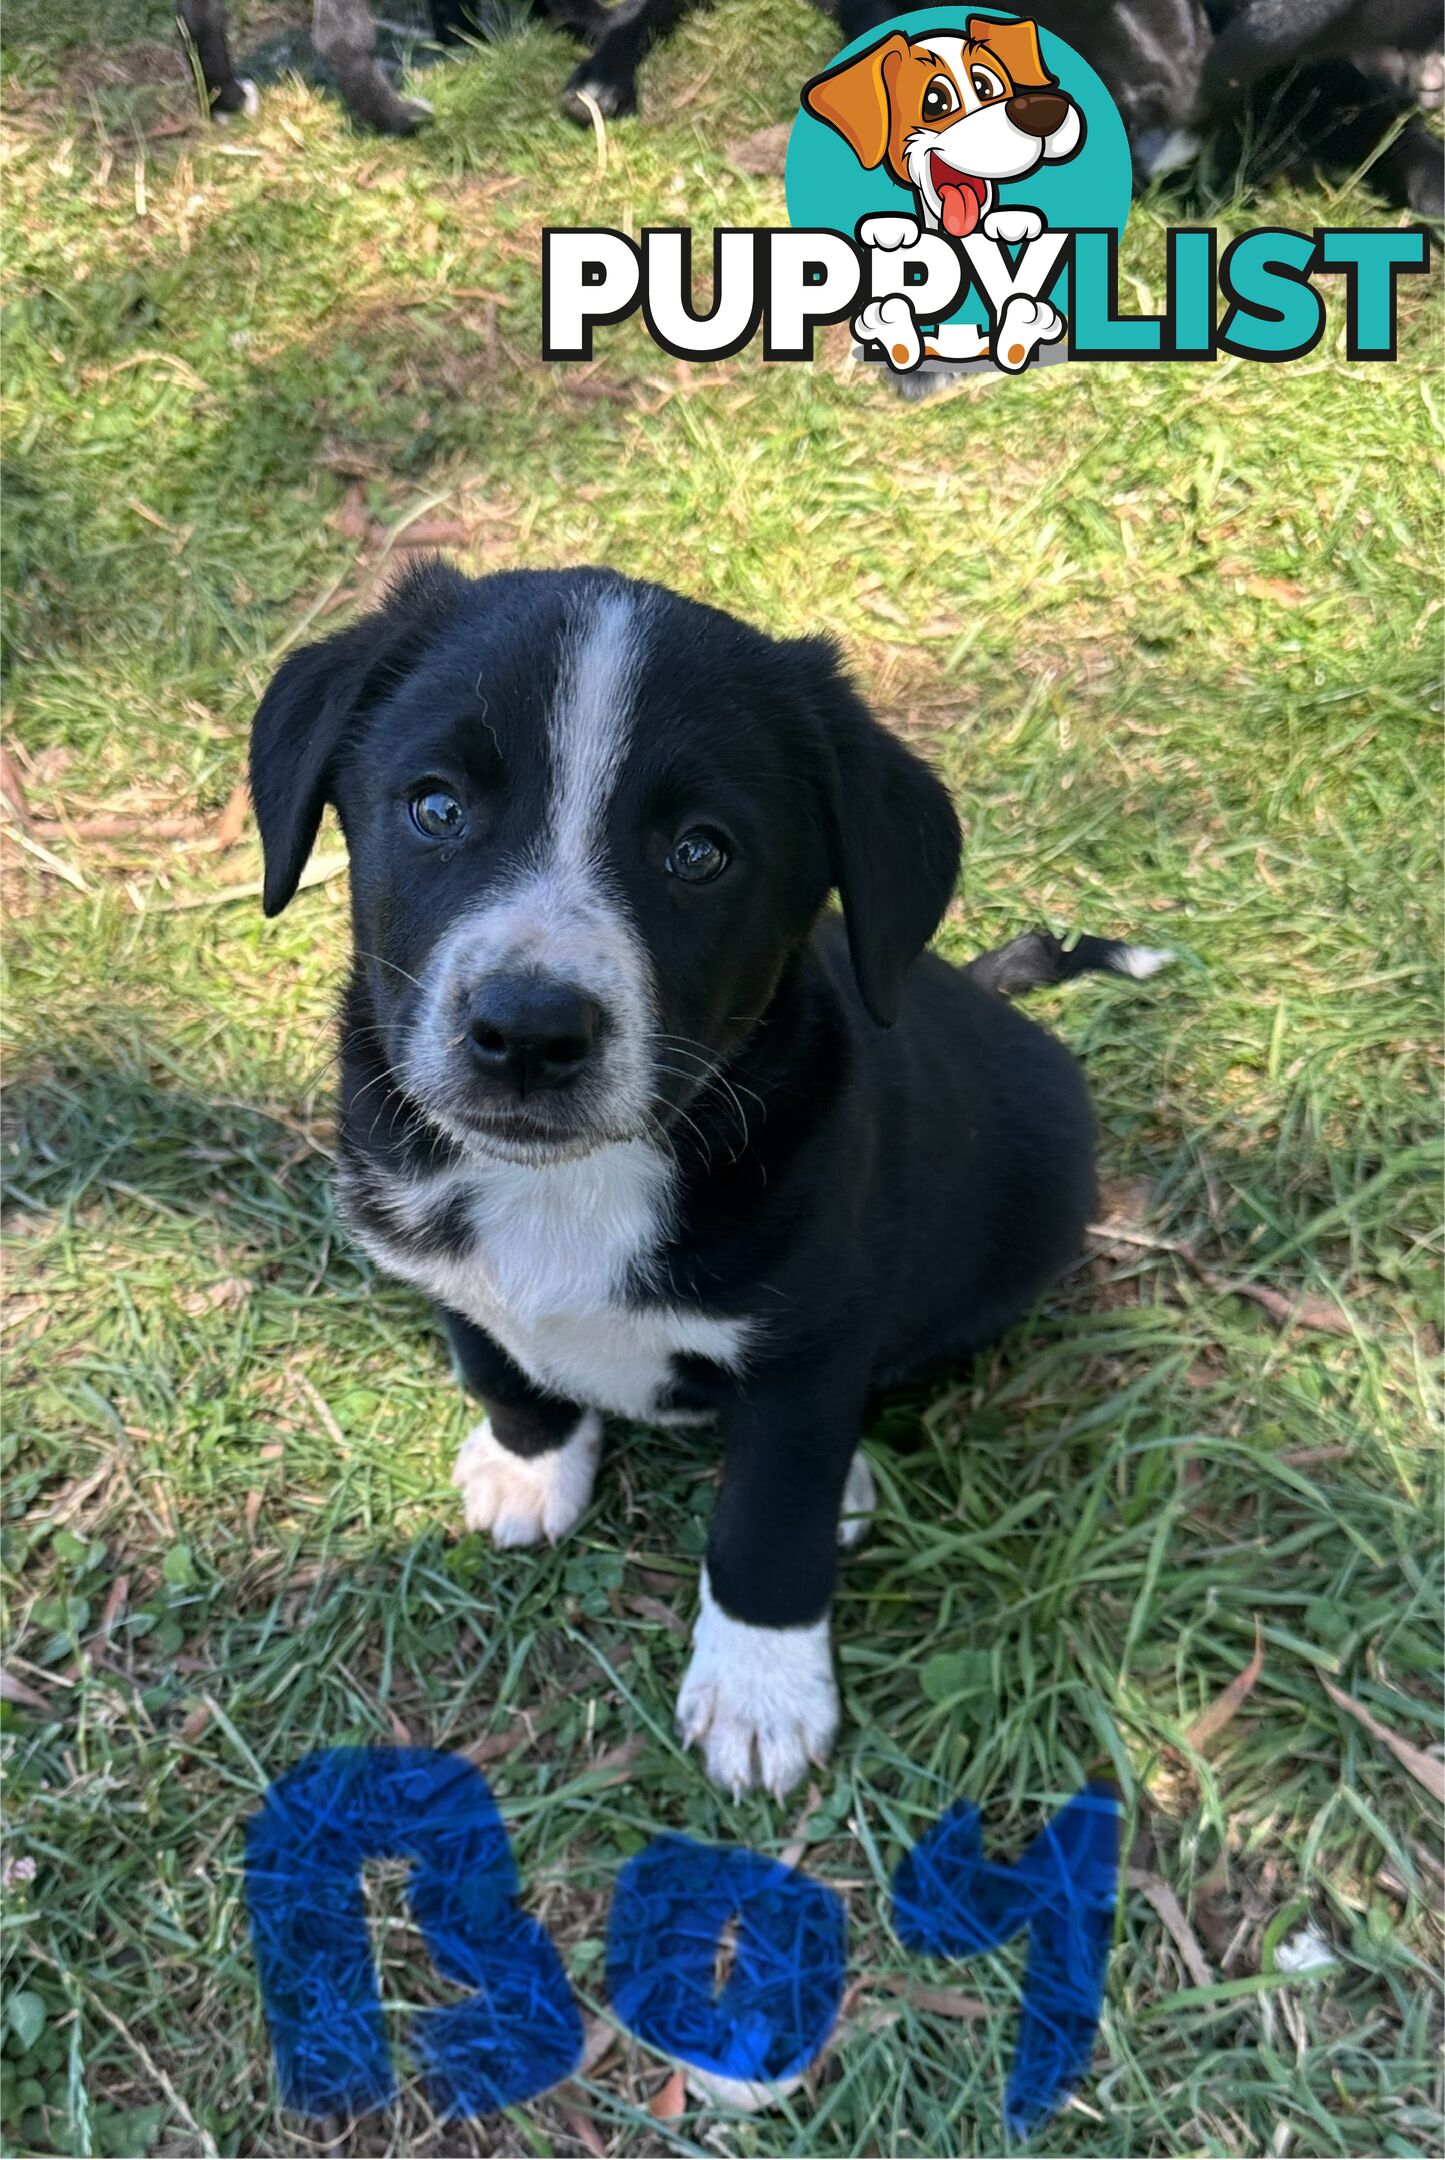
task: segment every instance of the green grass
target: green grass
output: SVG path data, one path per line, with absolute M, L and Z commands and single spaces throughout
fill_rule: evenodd
M 607 162 L 551 112 L 570 49 L 542 29 L 427 77 L 437 121 L 404 147 L 354 136 L 334 104 L 292 83 L 226 135 L 194 125 L 165 10 L 12 3 L 6 427 L 12 743 L 49 864 L 7 839 L 10 1229 L 5 1523 L 10 1670 L 42 1700 L 8 1704 L 7 2152 L 308 2153 L 318 2133 L 276 2106 L 241 1905 L 240 1826 L 269 1780 L 321 1742 L 481 1743 L 538 1912 L 592 2012 L 615 1869 L 662 1826 L 779 1850 L 804 1806 L 721 1802 L 670 1736 L 694 1585 L 715 1468 L 702 1442 L 619 1433 L 593 1514 L 555 1554 L 503 1557 L 458 1532 L 447 1470 L 467 1421 L 426 1312 L 346 1244 L 329 1190 L 330 1014 L 345 951 L 341 881 L 312 890 L 275 926 L 226 890 L 258 874 L 253 832 L 216 847 L 254 702 L 281 647 L 365 597 L 421 519 L 470 567 L 606 559 L 793 632 L 833 630 L 880 712 L 927 743 L 956 788 L 968 835 L 964 882 L 942 942 L 961 957 L 1038 919 L 1175 944 L 1180 965 L 1150 987 L 1089 983 L 1038 1005 L 1088 1060 L 1109 1193 L 1125 1226 L 979 1368 L 892 1404 L 869 1439 L 887 1505 L 846 1575 L 836 1620 L 848 1720 L 807 1829 L 807 1865 L 848 1895 L 852 1991 L 845 2026 L 805 2090 L 762 2116 L 647 2114 L 663 2066 L 620 2040 L 581 2086 L 481 2126 L 439 2130 L 411 2082 L 394 2116 L 324 2128 L 327 2151 L 559 2153 L 662 2153 L 997 2154 L 1020 1949 L 959 1972 L 910 1960 L 889 1932 L 886 1884 L 899 1854 L 955 1795 L 976 1799 L 1005 1854 L 1093 1769 L 1119 1779 L 1140 1867 L 1178 1893 L 1215 1981 L 1200 1994 L 1150 1902 L 1126 1890 L 1095 2070 L 1037 2145 L 1061 2154 L 1408 2155 L 1438 2152 L 1439 1814 L 1391 1754 L 1327 1696 L 1327 1677 L 1416 1746 L 1440 1748 L 1438 952 L 1438 302 L 1405 280 L 1398 365 L 1346 366 L 1339 324 L 1303 365 L 1068 369 L 905 407 L 826 339 L 820 366 L 680 368 L 629 327 L 601 335 L 589 368 L 538 363 L 540 224 L 780 221 L 781 184 L 740 172 L 727 146 L 786 117 L 830 35 L 794 0 L 724 0 L 648 64 L 644 120 L 611 129 Z M 1203 205 L 1231 226 L 1377 220 L 1369 193 L 1314 186 Z M 391 1883 L 375 1891 L 387 2004 L 397 2014 L 432 1984 Z M 1221 1284 L 1244 1281 L 1333 1302 L 1346 1333 L 1286 1328 Z M 1133 292 L 1160 290 L 1167 201 L 1137 209 L 1124 253 Z M 1239 1714 L 1201 1751 L 1187 1728 L 1250 1659 L 1259 1625 L 1265 1663 Z M 1309 1917 L 1337 1962 L 1302 1980 L 1273 1971 L 1274 1947 Z M 988 2014 L 965 2022 L 889 1989 L 890 1979 L 979 1994 Z

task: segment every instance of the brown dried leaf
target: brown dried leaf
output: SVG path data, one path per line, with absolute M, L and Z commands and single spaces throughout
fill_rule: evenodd
M 1131 1868 L 1125 1873 L 1128 1886 L 1141 1892 L 1150 1903 L 1178 1948 L 1183 1962 L 1193 1984 L 1202 1987 L 1213 1986 L 1214 1975 L 1173 1890 L 1161 1877 L 1144 1870 Z
M 991 2006 L 963 1990 L 927 1986 L 900 1975 L 886 1975 L 878 1978 L 874 1985 L 891 1994 L 902 1998 L 912 2007 L 947 2018 L 973 2020 L 993 2014 Z
M 822 1803 L 821 1787 L 813 1782 L 809 1787 L 803 1809 L 794 1828 L 793 1836 L 779 1855 L 782 1864 L 789 1868 L 796 1868 L 807 1850 L 806 1832 L 812 1818 Z
M 215 825 L 214 837 L 220 851 L 225 851 L 239 841 L 245 826 L 250 800 L 248 782 L 243 778 L 236 782 Z
M 53 1708 L 50 1698 L 13 1674 L 8 1669 L 0 1668 L 0 1701 L 10 1702 L 22 1707 L 48 1712 Z
M 656 2120 L 675 2120 L 684 2114 L 686 2106 L 686 2083 L 684 2071 L 680 2067 L 674 2069 L 648 2102 L 648 2111 Z
M 587 1775 L 591 1778 L 613 1783 L 622 1782 L 630 1769 L 644 1752 L 647 1745 L 647 1736 L 639 1734 L 604 1752 L 588 1766 Z
M 741 172 L 756 177 L 780 177 L 784 172 L 791 128 L 789 123 L 784 121 L 760 129 L 726 146 L 725 153 L 728 162 Z
M 573 2135 L 594 2156 L 594 2160 L 602 2160 L 606 2153 L 606 2145 L 594 2119 L 579 2108 L 559 2102 L 559 2113 Z
M 189 1317 L 197 1317 L 219 1309 L 233 1310 L 251 1296 L 252 1284 L 241 1278 L 232 1276 L 222 1278 L 204 1288 L 178 1294 L 177 1302 L 181 1310 Z
M 258 1489 L 251 1489 L 247 1494 L 244 1506 L 244 1526 L 248 1543 L 254 1545 L 256 1541 L 255 1534 L 258 1519 L 264 1496 Z
M 1323 1673 L 1318 1673 L 1321 1683 L 1332 1700 L 1393 1754 L 1401 1765 L 1441 1804 L 1445 1804 L 1445 1763 L 1394 1733 L 1377 1719 L 1356 1699 L 1334 1685 Z
M 505 1731 L 484 1736 L 461 1751 L 465 1758 L 479 1768 L 483 1768 L 510 1755 L 526 1742 L 527 1735 L 524 1727 L 515 1726 Z
M 393 545 L 399 549 L 465 546 L 471 538 L 470 528 L 460 520 L 443 518 L 421 518 L 397 533 Z
M 179 1728 L 178 1737 L 184 1743 L 193 1744 L 200 1739 L 212 1721 L 212 1706 L 204 1700 L 191 1709 Z
M 1309 597 L 1307 591 L 1298 584 L 1286 579 L 1270 577 L 1248 576 L 1245 581 L 1245 589 L 1252 597 L 1272 601 L 1280 605 L 1291 607 L 1299 605 Z
M 686 1622 L 674 1610 L 659 1599 L 644 1593 L 626 1595 L 622 1601 L 625 1608 L 638 1616 L 663 1627 L 680 1638 L 686 1639 L 689 1632 Z
M 1231 1721 L 1256 1684 L 1263 1667 L 1263 1646 L 1260 1622 L 1257 1615 L 1255 1649 L 1249 1663 L 1218 1695 L 1186 1730 L 1185 1739 L 1199 1753 Z

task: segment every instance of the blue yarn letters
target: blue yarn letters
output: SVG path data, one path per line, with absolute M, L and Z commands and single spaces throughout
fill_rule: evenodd
M 1004 2107 L 1010 2134 L 1022 2137 L 1044 2120 L 1087 2068 L 1097 2031 L 1112 1933 L 1119 1846 L 1119 1808 L 1111 1789 L 1090 1784 L 1053 1819 L 1012 1866 L 985 1861 L 978 1811 L 966 1802 L 957 1803 L 899 1864 L 893 1883 L 895 1928 L 902 1943 L 912 1949 L 962 1959 L 1003 1944 L 1027 1925 L 1029 1936 L 1018 2039 Z
M 484 1777 L 463 1758 L 424 1748 L 336 1748 L 307 1757 L 273 1786 L 246 1828 L 246 1893 L 261 1989 L 284 2104 L 304 2114 L 361 2113 L 386 2103 L 396 2091 L 362 1892 L 362 1867 L 369 1860 L 409 1860 L 409 1907 L 441 1978 L 469 1992 L 459 2001 L 413 2013 L 406 2036 L 439 2115 L 475 2118 L 539 2095 L 577 2070 L 584 2040 L 576 2003 L 551 1938 L 520 1906 L 518 1873 L 506 1831 Z M 625 1864 L 618 1882 L 608 1929 L 607 1978 L 616 2017 L 647 2044 L 726 2079 L 779 2082 L 800 2075 L 821 2053 L 837 2017 L 844 1986 L 846 1919 L 838 1894 L 777 1860 L 667 1834 Z M 985 1861 L 977 1810 L 959 1802 L 898 1866 L 893 1887 L 897 1935 L 911 1949 L 963 1959 L 1029 1930 L 1020 2030 L 1005 2103 L 1012 2134 L 1037 2127 L 1088 2066 L 1097 2028 L 1111 1936 L 1119 1837 L 1119 1806 L 1108 1788 L 1091 1785 L 1058 1814 L 1012 1867 Z M 728 1922 L 735 1930 L 732 1968 L 719 1989 L 714 1970 Z

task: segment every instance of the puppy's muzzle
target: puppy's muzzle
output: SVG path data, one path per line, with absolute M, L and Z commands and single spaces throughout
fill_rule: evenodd
M 1069 109 L 1069 102 L 1065 97 L 1049 91 L 1019 93 L 1007 99 L 1005 108 L 1008 118 L 1023 133 L 1044 140 L 1056 132 L 1063 124 Z
M 576 987 L 543 975 L 494 974 L 483 979 L 472 992 L 465 1009 L 464 1039 L 476 1075 L 499 1100 L 518 1102 L 543 1092 L 569 1088 L 586 1069 L 602 1026 L 601 1007 Z

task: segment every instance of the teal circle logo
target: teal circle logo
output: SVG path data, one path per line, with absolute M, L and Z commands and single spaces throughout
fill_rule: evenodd
M 1096 227 L 1123 233 L 1132 193 L 1132 162 L 1122 121 L 1101 78 L 1067 43 L 1029 18 L 964 7 L 935 6 L 902 14 L 847 45 L 803 90 L 785 165 L 786 200 L 791 225 L 844 232 L 888 251 L 908 248 L 911 234 L 941 233 L 957 242 L 966 257 L 998 254 L 969 243 L 998 241 L 1011 272 L 1041 234 Z M 1032 296 L 1009 299 L 1029 351 L 1023 362 L 1010 362 L 1007 352 L 1023 350 L 984 301 L 978 264 L 950 324 L 949 357 L 987 357 L 990 330 L 1006 340 L 993 357 L 1000 366 L 1026 365 L 1040 344 L 1062 335 L 1068 300 L 1066 267 L 1056 267 Z M 854 330 L 890 358 L 887 327 L 861 317 Z

